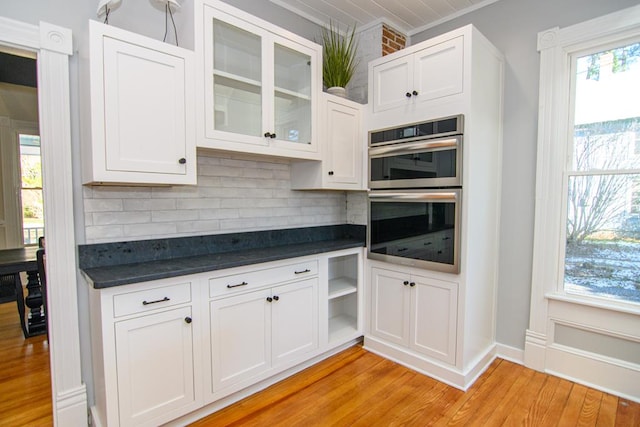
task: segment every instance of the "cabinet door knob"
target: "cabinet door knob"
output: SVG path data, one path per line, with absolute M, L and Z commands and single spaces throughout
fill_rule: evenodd
M 273 298 L 274 301 L 278 301 L 279 300 L 279 296 L 275 295 Z
M 403 284 L 405 286 L 409 285 L 409 281 L 404 281 Z
M 415 282 L 411 282 L 409 285 L 409 286 L 414 287 L 416 285 Z
M 265 299 L 269 302 L 272 302 L 274 300 L 270 297 L 268 297 Z
M 264 135 L 264 137 L 269 138 L 271 137 L 271 133 L 270 132 L 266 132 Z
M 180 158 L 178 161 L 179 164 L 184 164 L 186 163 L 186 159 L 184 158 Z
M 408 98 L 409 98 L 413 95 L 409 92 L 406 92 L 405 96 Z
M 273 132 L 270 136 L 271 139 L 275 139 L 276 138 L 276 134 L 274 133 Z
M 329 171 L 328 174 L 329 175 L 331 176 L 334 175 L 334 171 Z
M 413 96 L 417 96 L 419 93 L 418 92 L 414 90 L 413 93 L 412 91 Z
M 186 317 L 185 317 L 184 321 L 188 324 L 192 323 L 192 318 L 188 316 Z

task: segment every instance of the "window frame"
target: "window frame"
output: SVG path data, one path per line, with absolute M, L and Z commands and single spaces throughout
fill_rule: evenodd
M 553 28 L 538 34 L 538 49 L 541 53 L 540 64 L 540 94 L 536 185 L 531 312 L 531 324 L 542 330 L 546 323 L 547 301 L 552 298 L 587 305 L 640 314 L 640 308 L 637 303 L 601 299 L 564 292 L 564 274 L 568 172 L 572 162 L 574 109 L 573 104 L 575 95 L 573 90 L 575 63 L 577 57 L 585 53 L 596 51 L 600 48 L 620 44 L 630 40 L 640 40 L 640 7 L 634 7 L 626 10 L 562 29 Z
M 38 137 L 40 154 L 39 155 L 41 163 L 40 172 L 40 178 L 42 182 L 42 159 L 41 140 L 39 132 L 37 130 L 33 131 L 23 131 L 17 132 L 17 149 L 18 181 L 17 185 L 20 214 L 18 220 L 19 220 L 22 238 L 22 247 L 38 246 L 37 237 L 35 243 L 26 243 L 24 237 L 25 230 L 24 219 L 24 209 L 23 190 L 32 190 L 39 191 L 43 202 L 43 215 L 44 213 L 44 189 L 42 185 L 39 187 L 27 187 L 23 186 L 22 154 L 21 149 L 22 144 L 21 139 L 22 136 Z M 43 230 L 44 228 L 44 222 L 43 224 Z

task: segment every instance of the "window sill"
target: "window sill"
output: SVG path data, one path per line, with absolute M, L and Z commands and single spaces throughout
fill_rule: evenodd
M 573 294 L 554 292 L 545 294 L 546 299 L 572 303 L 584 306 L 615 311 L 623 313 L 631 314 L 640 316 L 640 304 L 620 302 L 620 301 L 606 300 Z

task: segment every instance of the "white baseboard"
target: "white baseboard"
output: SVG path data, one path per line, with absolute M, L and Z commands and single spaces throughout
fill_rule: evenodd
M 456 388 L 466 391 L 475 381 L 489 366 L 495 358 L 495 345 L 489 348 L 475 360 L 470 365 L 464 372 L 458 369 L 454 366 L 432 360 L 412 352 L 406 348 L 402 348 L 378 339 L 375 337 L 366 335 L 364 341 L 364 347 L 365 349 L 404 366 Z
M 640 366 L 630 363 L 623 363 L 618 360 L 605 357 L 559 345 L 552 345 L 547 348 L 546 355 L 546 367 L 545 372 L 598 390 L 640 403 Z
M 78 387 L 60 392 L 55 397 L 54 401 L 55 411 L 54 409 L 55 424 L 59 426 L 87 426 L 88 421 L 87 396 L 85 384 Z
M 503 359 L 520 365 L 524 365 L 524 350 L 498 343 L 497 345 L 497 356 Z

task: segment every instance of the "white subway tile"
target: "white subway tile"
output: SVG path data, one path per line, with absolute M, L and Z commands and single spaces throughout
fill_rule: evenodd
M 204 221 L 197 221 L 181 222 L 177 223 L 177 228 L 178 232 L 182 233 L 186 233 L 213 234 L 220 230 L 220 221 L 216 220 L 208 220 Z
M 101 212 L 115 212 L 123 210 L 123 199 L 94 199 L 84 198 L 84 210 L 86 213 Z
M 93 198 L 119 198 L 123 199 L 128 198 L 132 199 L 147 198 L 151 198 L 152 189 L 149 187 L 132 187 L 110 186 L 97 186 L 93 188 Z
M 124 211 L 148 211 L 163 210 L 176 209 L 176 199 L 123 199 L 124 205 Z
M 177 199 L 176 204 L 177 209 L 181 210 L 196 209 L 210 209 L 219 208 L 221 203 L 219 199 L 211 198 L 198 198 L 194 199 Z
M 158 238 L 167 237 L 167 235 L 175 235 L 177 227 L 175 223 L 151 223 L 147 224 L 124 225 L 124 231 L 127 236 L 149 239 L 147 238 Z
M 170 237 L 231 232 L 251 231 L 292 227 L 338 224 L 359 219 L 358 211 L 363 209 L 366 218 L 366 192 L 364 199 L 355 198 L 347 204 L 346 192 L 311 192 L 290 190 L 290 160 L 231 153 L 198 155 L 198 186 L 148 187 L 83 187 L 86 236 L 88 243 Z
M 239 218 L 239 213 L 238 209 L 226 209 L 202 209 L 197 211 L 199 215 L 199 219 L 202 220 L 225 219 L 230 219 Z M 246 204 L 246 200 L 244 203 Z
M 102 242 L 106 239 L 111 239 L 120 240 L 125 237 L 122 225 L 102 226 L 92 226 L 94 225 L 85 227 L 86 238 L 89 243 L 100 238 Z
M 109 225 L 140 224 L 149 223 L 151 220 L 151 213 L 146 211 L 140 212 L 115 212 L 93 213 L 93 224 L 97 226 L 100 225 Z
M 191 221 L 196 220 L 200 217 L 197 210 L 162 210 L 160 211 L 153 211 L 151 218 L 152 222 L 176 222 Z

